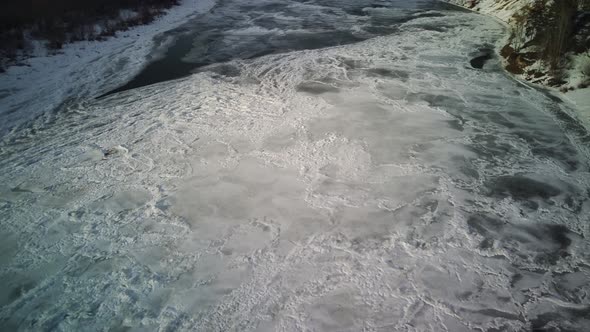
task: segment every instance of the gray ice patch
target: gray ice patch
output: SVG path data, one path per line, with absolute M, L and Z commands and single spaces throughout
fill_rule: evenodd
M 304 82 L 297 85 L 296 90 L 300 92 L 303 92 L 316 95 L 320 95 L 326 93 L 336 93 L 340 91 L 340 89 L 324 83 L 316 82 L 308 81 L 310 82 Z

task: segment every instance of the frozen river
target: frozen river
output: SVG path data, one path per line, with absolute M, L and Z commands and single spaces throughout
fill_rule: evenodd
M 0 150 L 0 331 L 583 331 L 590 323 L 590 137 L 559 98 L 515 81 L 503 71 L 494 51 L 505 35 L 504 27 L 491 18 L 455 9 L 434 1 L 271 1 L 222 0 L 209 12 L 158 38 L 170 41 L 167 51 L 152 54 L 154 61 L 119 91 L 98 99 L 70 100 L 57 111 L 3 137 Z

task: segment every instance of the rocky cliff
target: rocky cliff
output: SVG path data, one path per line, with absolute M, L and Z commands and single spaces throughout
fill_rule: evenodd
M 532 82 L 559 88 L 563 91 L 589 87 L 590 83 L 590 0 L 445 0 L 451 3 L 494 16 L 508 24 L 511 34 L 507 44 L 502 48 L 501 53 L 505 61 L 505 66 L 507 70 Z

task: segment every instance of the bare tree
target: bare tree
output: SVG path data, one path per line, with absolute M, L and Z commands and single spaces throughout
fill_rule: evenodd
M 527 14 L 527 10 L 526 8 L 512 17 L 513 27 L 512 35 L 511 42 L 512 40 L 512 45 L 516 52 L 520 52 L 525 45 L 526 41 L 526 34 Z
M 553 2 L 553 8 L 549 11 L 551 12 L 553 24 L 548 37 L 545 51 L 547 60 L 552 68 L 557 68 L 562 55 L 566 48 L 567 47 L 568 37 L 571 31 L 571 27 L 573 22 L 573 18 L 578 8 L 578 0 L 562 0 Z

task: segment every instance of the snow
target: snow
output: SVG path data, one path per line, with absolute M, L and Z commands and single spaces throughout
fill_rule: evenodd
M 54 113 L 50 123 L 39 117 L 29 130 L 9 133 L 0 146 L 0 271 L 4 286 L 0 292 L 0 324 L 8 330 L 104 331 L 108 329 L 182 331 L 452 331 L 490 330 L 521 331 L 550 324 L 577 331 L 589 325 L 587 314 L 590 270 L 590 180 L 588 147 L 563 116 L 570 108 L 544 92 L 520 84 L 505 73 L 495 57 L 476 70 L 468 63 L 479 50 L 496 44 L 506 30 L 491 18 L 470 13 L 444 11 L 403 23 L 396 34 L 349 45 L 287 53 L 225 63 L 240 74 L 232 77 L 207 72 L 68 106 Z
M 145 65 L 146 57 L 154 49 L 154 37 L 185 22 L 191 17 L 209 10 L 215 4 L 215 0 L 183 0 L 180 5 L 172 8 L 164 15 L 151 24 L 132 28 L 128 31 L 117 33 L 116 37 L 101 42 L 95 41 L 78 42 L 66 45 L 55 55 L 47 55 L 44 49 L 36 47 L 34 52 L 37 56 L 24 61 L 26 65 L 9 67 L 5 73 L 0 73 L 0 114 L 3 120 L 0 124 L 0 137 L 9 130 L 38 116 L 48 116 L 56 107 L 70 99 L 75 100 L 94 97 L 121 85 L 135 75 Z
M 575 105 L 574 108 L 576 110 L 575 114 L 577 115 L 587 128 L 590 128 L 590 88 L 583 89 L 579 89 L 569 92 L 565 94 L 565 98 L 572 102 Z
M 590 53 L 582 53 L 580 54 L 570 54 L 570 60 L 569 58 L 571 64 L 567 71 L 566 75 L 569 81 L 569 85 L 573 87 L 577 87 L 582 84 L 586 81 L 590 81 Z
M 578 88 L 572 91 L 567 92 L 564 97 L 570 101 L 576 106 L 572 107 L 576 110 L 575 114 L 587 128 L 590 128 L 590 87 L 585 88 Z M 580 54 L 576 55 L 571 55 L 571 68 L 566 72 L 571 86 L 577 87 L 583 82 L 588 80 L 590 76 L 590 55 L 586 54 Z
M 470 8 L 470 4 L 475 1 L 469 0 L 445 0 L 445 1 L 462 6 L 466 7 L 484 14 L 490 15 L 499 19 L 506 23 L 508 23 L 515 14 L 523 8 L 534 3 L 534 0 L 476 0 L 475 2 L 477 3 L 474 7 Z

